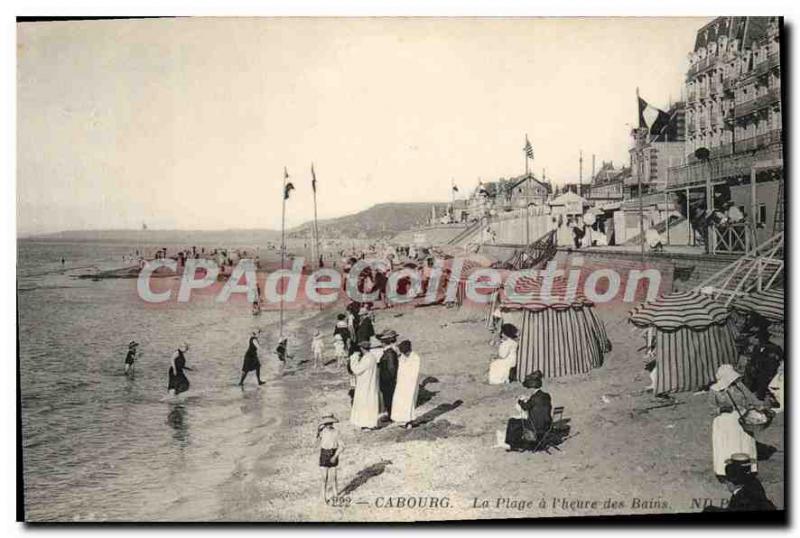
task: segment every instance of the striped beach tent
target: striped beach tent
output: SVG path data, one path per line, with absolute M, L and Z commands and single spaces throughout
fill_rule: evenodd
M 734 310 L 745 313 L 758 313 L 772 323 L 784 323 L 785 315 L 784 290 L 779 288 L 754 292 L 735 299 L 731 305 Z
M 630 313 L 629 321 L 639 328 L 655 328 L 656 394 L 697 390 L 706 386 L 714 380 L 717 369 L 722 363 L 733 364 L 737 358 L 734 334 L 727 309 L 711 297 L 696 291 L 669 294 L 641 304 Z
M 563 278 L 554 278 L 550 294 L 543 294 L 543 279 L 520 276 L 512 289 L 518 295 L 509 297 L 505 290 L 500 291 L 501 305 L 509 310 L 521 312 L 522 316 L 517 361 L 517 378 L 521 380 L 534 371 L 539 370 L 548 378 L 581 374 L 603 365 L 605 355 L 611 348 L 604 325 L 595 312 L 594 305 Z

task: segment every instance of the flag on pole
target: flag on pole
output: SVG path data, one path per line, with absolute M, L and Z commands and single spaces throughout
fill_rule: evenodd
M 312 184 L 312 189 L 315 193 L 316 191 L 316 180 L 313 162 L 311 166 Z
M 637 97 L 638 101 L 639 115 L 639 127 L 642 128 L 647 129 L 652 133 L 659 133 L 668 124 L 670 117 L 667 113 L 651 105 L 640 97 Z
M 284 171 L 284 178 L 285 182 L 284 189 L 284 200 L 285 200 L 289 199 L 290 193 L 294 188 L 294 187 L 292 183 L 287 181 L 289 179 L 289 175 L 287 170 L 285 166 Z
M 525 138 L 526 141 L 524 149 L 527 158 L 532 159 L 534 158 L 534 154 L 532 146 L 529 141 L 527 134 Z
M 453 184 L 452 188 L 453 192 L 459 192 L 459 190 L 457 186 L 458 185 Z

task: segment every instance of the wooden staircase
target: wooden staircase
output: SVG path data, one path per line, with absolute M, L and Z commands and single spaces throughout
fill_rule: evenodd
M 457 245 L 463 242 L 478 231 L 479 231 L 482 225 L 481 221 L 476 221 L 470 225 L 450 240 L 448 242 L 449 245 Z
M 735 298 L 753 291 L 760 291 L 783 286 L 784 272 L 784 233 L 780 232 L 713 275 L 694 288 L 698 290 L 710 288 L 713 297 L 728 306 Z

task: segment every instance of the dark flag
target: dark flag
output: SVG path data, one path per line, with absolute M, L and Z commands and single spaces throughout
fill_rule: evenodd
M 313 164 L 313 162 L 311 166 L 312 184 L 312 189 L 315 193 L 316 191 L 316 180 L 314 168 Z
M 459 192 L 458 186 L 454 185 L 453 184 L 452 189 L 455 192 Z
M 527 135 L 526 135 L 525 139 L 526 141 L 524 149 L 527 158 L 532 159 L 534 158 L 534 155 L 532 146 L 529 141 Z
M 294 190 L 294 187 L 292 183 L 287 181 L 289 179 L 289 175 L 287 170 L 285 166 L 284 171 L 284 176 L 285 182 L 284 191 L 284 200 L 290 199 L 289 198 L 291 190 Z

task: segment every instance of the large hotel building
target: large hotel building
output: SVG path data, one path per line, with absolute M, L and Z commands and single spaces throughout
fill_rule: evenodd
M 774 17 L 720 17 L 707 24 L 698 31 L 686 78 L 685 159 L 681 165 L 670 168 L 667 178 L 666 189 L 679 195 L 684 202 L 705 204 L 716 199 L 721 189 L 729 189 L 730 200 L 743 207 L 749 218 L 756 217 L 756 236 L 747 238 L 748 244 L 759 243 L 783 230 L 783 154 L 781 109 L 780 20 Z M 700 147 L 708 150 L 695 155 Z

